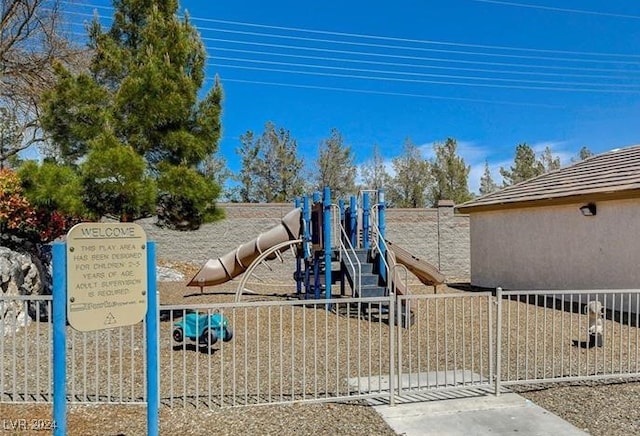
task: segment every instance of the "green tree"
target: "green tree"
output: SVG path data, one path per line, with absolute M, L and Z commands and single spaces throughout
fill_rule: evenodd
M 351 194 L 355 194 L 355 187 L 356 167 L 354 163 L 354 157 L 350 146 L 345 145 L 342 134 L 334 127 L 329 138 L 322 140 L 320 146 L 319 157 L 317 163 L 317 167 L 316 188 L 320 191 L 326 186 L 331 187 L 333 198 L 339 198 Z
M 364 187 L 365 188 L 375 190 L 384 189 L 390 182 L 390 177 L 386 170 L 384 159 L 380 152 L 377 144 L 374 144 L 371 158 L 364 163 L 360 168 L 360 172 Z
M 258 185 L 258 172 L 259 162 L 258 157 L 260 153 L 259 144 L 252 131 L 247 131 L 245 134 L 240 136 L 240 141 L 241 145 L 236 149 L 236 153 L 240 156 L 241 162 L 241 169 L 234 179 L 239 182 L 239 186 L 235 187 L 232 198 L 237 201 L 246 203 L 253 202 L 258 202 L 258 195 L 257 191 Z
M 429 162 L 422 157 L 419 149 L 412 143 L 410 139 L 406 139 L 402 154 L 392 160 L 392 164 L 395 174 L 392 179 L 388 191 L 387 200 L 393 207 L 416 208 L 422 208 L 426 206 L 427 198 L 427 191 L 432 181 Z
M 81 180 L 77 172 L 72 167 L 60 165 L 50 161 L 45 161 L 40 164 L 32 160 L 23 162 L 18 171 L 25 196 L 34 207 L 46 208 L 52 210 L 56 210 L 65 215 L 78 216 L 83 216 L 87 213 L 82 198 L 83 189 Z
M 549 146 L 546 146 L 540 157 L 539 162 L 543 169 L 543 172 L 549 172 L 560 168 L 560 159 L 558 156 L 554 156 Z
M 444 144 L 434 144 L 435 157 L 431 163 L 431 173 L 433 178 L 433 182 L 429 189 L 429 198 L 432 205 L 436 205 L 439 200 L 452 200 L 456 204 L 462 203 L 472 198 L 468 188 L 468 179 L 470 167 L 465 164 L 464 159 L 457 154 L 457 144 L 456 140 L 452 138 L 448 138 Z
M 303 167 L 303 160 L 297 156 L 297 143 L 288 130 L 276 127 L 272 122 L 266 122 L 264 131 L 260 137 L 256 137 L 253 132 L 248 131 L 240 137 L 241 147 L 237 150 L 241 158 L 242 167 L 236 178 L 240 183 L 239 192 L 239 200 L 245 202 L 288 202 L 304 192 L 304 181 L 301 171 Z
M 217 77 L 213 86 L 201 101 L 197 93 L 203 84 L 206 53 L 198 33 L 187 17 L 179 19 L 177 15 L 178 1 L 152 2 L 148 0 L 115 0 L 112 26 L 104 30 L 96 18 L 89 27 L 89 45 L 92 55 L 89 70 L 75 74 L 59 65 L 57 69 L 57 84 L 54 90 L 46 95 L 43 125 L 53 138 L 61 162 L 78 167 L 82 177 L 87 205 L 93 213 L 118 215 L 121 220 L 131 220 L 154 213 L 157 197 L 160 209 L 178 206 L 185 214 L 175 220 L 197 223 L 218 216 L 213 212 L 216 196 L 208 197 L 220 191 L 213 178 L 203 174 L 205 161 L 216 152 L 221 132 L 220 115 L 223 96 L 221 84 Z M 193 190 L 162 182 L 180 173 L 193 183 Z
M 583 146 L 579 151 L 576 157 L 572 158 L 571 157 L 571 162 L 576 162 L 587 159 L 588 158 L 594 155 L 594 154 L 587 146 Z
M 480 186 L 479 191 L 480 195 L 485 195 L 489 194 L 498 190 L 498 186 L 493 180 L 489 166 L 488 161 L 485 161 L 485 165 L 483 174 L 480 180 Z
M 525 143 L 517 145 L 513 165 L 508 169 L 501 167 L 499 171 L 503 179 L 503 186 L 509 186 L 529 179 L 535 177 L 544 173 L 544 167 L 536 158 L 535 152 L 530 146 Z

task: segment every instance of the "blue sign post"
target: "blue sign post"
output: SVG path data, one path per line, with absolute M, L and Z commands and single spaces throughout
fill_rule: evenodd
M 66 425 L 66 293 L 67 289 L 66 280 L 66 244 L 62 243 L 55 243 L 52 250 L 53 260 L 53 299 L 52 303 L 53 321 L 53 422 L 55 423 L 54 432 L 54 436 L 63 436 L 67 434 Z
M 53 257 L 53 299 L 52 303 L 53 327 L 53 406 L 54 436 L 65 436 L 67 432 L 66 408 L 67 404 L 66 381 L 66 338 L 67 316 L 67 270 L 66 243 L 54 243 L 52 251 Z M 154 436 L 159 435 L 159 359 L 158 336 L 158 296 L 156 280 L 155 242 L 147 242 L 147 290 L 148 294 L 146 318 L 146 342 L 147 364 L 146 373 L 147 379 L 147 434 Z

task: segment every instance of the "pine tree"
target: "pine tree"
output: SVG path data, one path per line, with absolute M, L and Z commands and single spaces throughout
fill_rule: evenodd
M 115 214 L 125 221 L 152 214 L 156 209 L 156 197 L 160 199 L 160 209 L 174 208 L 171 220 L 199 223 L 216 217 L 215 200 L 220 190 L 213 179 L 202 174 L 202 163 L 216 151 L 221 131 L 220 121 L 222 88 L 218 79 L 203 99 L 198 101 L 198 91 L 203 85 L 206 53 L 197 31 L 190 23 L 189 18 L 180 19 L 176 16 L 178 1 L 118 0 L 114 2 L 113 22 L 109 29 L 104 29 L 96 18 L 89 27 L 89 45 L 92 55 L 89 70 L 75 74 L 59 66 L 57 70 L 57 86 L 46 97 L 43 124 L 54 140 L 60 161 L 78 167 L 83 177 L 86 203 L 95 215 Z M 175 183 L 177 175 L 192 183 L 190 189 Z
M 485 165 L 483 174 L 480 180 L 480 187 L 479 189 L 480 195 L 485 195 L 489 194 L 498 190 L 498 186 L 493 180 L 489 166 L 488 161 L 485 161 Z
M 304 163 L 297 155 L 297 143 L 288 130 L 276 127 L 272 122 L 266 122 L 264 131 L 261 136 L 256 138 L 250 130 L 240 137 L 242 146 L 238 149 L 242 162 L 242 167 L 236 178 L 240 183 L 239 200 L 245 202 L 288 202 L 304 192 L 304 181 L 301 171 Z
M 594 155 L 593 152 L 591 152 L 589 148 L 585 146 L 583 146 L 579 151 L 576 157 L 571 158 L 571 162 L 576 162 L 587 159 L 588 158 Z
M 433 183 L 429 190 L 429 197 L 431 204 L 435 206 L 440 199 L 452 200 L 456 204 L 462 203 L 472 198 L 468 188 L 468 177 L 471 167 L 466 165 L 463 158 L 457 155 L 457 144 L 456 140 L 452 138 L 448 138 L 444 144 L 434 144 L 435 157 L 431 164 L 431 172 L 433 179 Z
M 360 172 L 364 187 L 365 189 L 377 190 L 384 189 L 390 182 L 390 177 L 386 170 L 384 159 L 380 152 L 377 144 L 374 144 L 371 158 L 364 163 L 360 168 Z
M 543 172 L 549 172 L 560 168 L 560 158 L 557 156 L 553 156 L 552 152 L 549 146 L 546 146 L 542 154 L 541 154 L 539 162 L 543 169 Z
M 422 157 L 418 148 L 412 143 L 410 139 L 406 139 L 402 154 L 392 160 L 392 164 L 395 174 L 390 183 L 387 199 L 390 204 L 395 207 L 414 208 L 422 208 L 426 206 L 427 195 L 427 191 L 432 181 L 429 162 Z
M 354 157 L 350 146 L 345 145 L 342 135 L 336 128 L 331 130 L 331 136 L 321 142 L 317 166 L 318 171 L 316 183 L 316 189 L 320 191 L 326 186 L 331 187 L 333 198 L 340 198 L 350 194 L 355 194 L 355 187 L 356 167 L 354 163 Z
M 540 175 L 544 173 L 544 168 L 541 163 L 537 160 L 534 150 L 528 145 L 525 143 L 517 145 L 513 166 L 508 170 L 503 167 L 500 168 L 500 173 L 503 178 L 503 186 L 507 186 L 521 182 Z

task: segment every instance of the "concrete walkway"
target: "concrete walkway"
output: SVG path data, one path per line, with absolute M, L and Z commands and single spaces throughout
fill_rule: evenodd
M 404 394 L 396 400 L 396 406 L 388 406 L 388 398 L 380 398 L 367 400 L 397 434 L 407 436 L 435 435 L 440 436 L 496 435 L 543 436 L 553 435 L 574 436 L 587 434 L 561 418 L 526 399 L 505 389 L 497 396 L 489 390 L 489 387 L 479 375 L 466 371 L 449 371 L 403 375 L 401 383 L 404 388 L 412 387 L 412 391 Z M 350 385 L 364 391 L 388 391 L 389 385 L 388 376 L 368 378 L 354 378 L 349 380 Z M 451 387 L 465 380 L 468 388 L 456 389 L 428 389 L 429 386 L 445 385 Z M 424 386 L 424 389 L 413 390 L 418 386 Z M 474 382 L 479 384 L 474 387 Z
M 430 435 L 444 436 L 493 435 L 545 436 L 552 435 L 574 436 L 587 434 L 555 415 L 514 393 L 507 393 L 497 396 L 489 394 L 484 396 L 399 404 L 395 406 L 381 405 L 373 407 L 396 433 L 407 436 Z

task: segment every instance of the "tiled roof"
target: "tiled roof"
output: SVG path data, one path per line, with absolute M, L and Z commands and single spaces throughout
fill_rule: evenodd
M 556 170 L 464 203 L 458 206 L 458 211 L 465 213 L 476 211 L 518 207 L 537 206 L 547 204 L 560 204 L 575 201 L 580 201 L 582 197 L 607 199 L 606 198 L 640 197 L 640 144 L 629 147 L 614 150 L 585 159 L 567 167 Z

